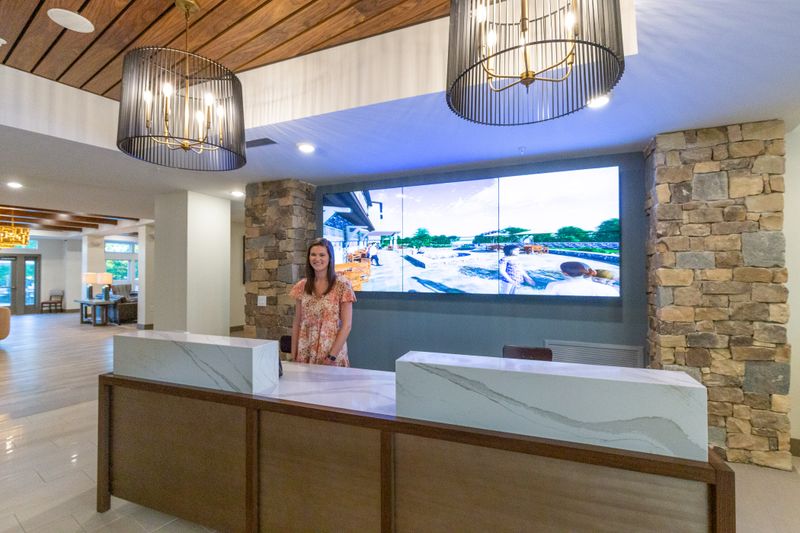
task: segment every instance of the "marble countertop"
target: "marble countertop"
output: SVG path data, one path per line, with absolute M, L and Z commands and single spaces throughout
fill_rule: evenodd
M 395 394 L 395 372 L 294 363 L 283 361 L 283 374 L 276 387 L 255 392 L 254 396 L 272 399 L 296 401 L 308 404 L 376 414 L 394 416 L 396 411 Z
M 703 385 L 684 372 L 663 371 L 650 369 L 552 362 L 456 354 L 412 351 L 402 357 L 403 361 L 413 364 L 435 364 L 439 366 L 449 366 L 495 371 L 527 373 L 556 376 L 660 385 L 678 385 L 682 387 L 705 389 Z
M 255 339 L 236 337 L 208 335 L 177 331 L 141 330 L 114 335 L 120 337 L 129 337 L 143 339 L 163 340 L 172 342 L 206 344 L 239 348 L 254 348 L 262 346 L 269 343 L 277 343 L 277 341 L 271 340 Z

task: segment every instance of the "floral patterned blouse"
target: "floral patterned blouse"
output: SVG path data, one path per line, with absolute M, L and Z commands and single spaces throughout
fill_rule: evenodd
M 347 302 L 356 302 L 356 297 L 349 281 L 338 274 L 334 287 L 328 294 L 322 296 L 310 295 L 305 292 L 306 278 L 300 281 L 291 289 L 290 296 L 302 305 L 302 317 L 295 361 L 303 363 L 322 364 L 334 342 L 341 324 L 340 315 L 340 304 Z M 337 355 L 337 359 L 333 366 L 349 366 L 346 342 Z

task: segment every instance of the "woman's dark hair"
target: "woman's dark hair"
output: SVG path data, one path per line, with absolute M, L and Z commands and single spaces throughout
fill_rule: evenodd
M 321 246 L 325 248 L 329 256 L 329 262 L 327 272 L 328 287 L 324 294 L 328 294 L 333 288 L 336 281 L 335 262 L 333 246 L 331 242 L 324 238 L 318 238 L 311 242 L 307 248 L 306 259 L 306 277 L 305 292 L 311 296 L 314 292 L 315 271 L 311 265 L 310 260 L 310 254 L 312 247 Z
M 508 256 L 512 254 L 513 251 L 520 248 L 520 246 L 516 244 L 508 244 L 503 247 L 504 255 Z

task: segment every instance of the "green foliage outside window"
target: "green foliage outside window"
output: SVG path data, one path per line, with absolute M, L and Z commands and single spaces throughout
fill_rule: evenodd
M 131 242 L 119 241 L 105 241 L 105 252 L 112 253 L 134 253 L 135 243 Z
M 106 259 L 106 272 L 111 273 L 114 281 L 128 281 L 129 275 L 130 262 L 126 260 L 118 260 Z

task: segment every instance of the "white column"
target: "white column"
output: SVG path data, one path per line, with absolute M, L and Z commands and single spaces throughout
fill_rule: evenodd
M 139 273 L 137 324 L 139 329 L 152 329 L 154 322 L 154 300 L 153 296 L 155 291 L 154 261 L 155 253 L 155 229 L 154 224 L 149 224 L 139 228 L 138 235 L 138 275 Z
M 104 236 L 88 235 L 82 237 L 81 250 L 81 274 L 88 272 L 95 273 L 101 273 L 106 272 L 105 257 L 104 240 Z M 101 286 L 95 283 L 93 292 L 96 296 Z M 81 283 L 84 291 L 85 285 Z M 82 292 L 81 297 L 85 296 Z
M 230 326 L 230 201 L 189 191 L 182 191 L 156 197 L 156 224 L 158 236 L 155 242 L 155 291 L 153 298 L 155 305 L 155 316 L 154 327 L 158 330 L 176 330 L 215 335 L 228 335 Z

